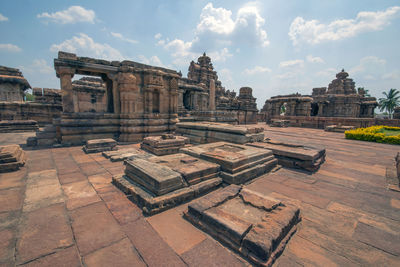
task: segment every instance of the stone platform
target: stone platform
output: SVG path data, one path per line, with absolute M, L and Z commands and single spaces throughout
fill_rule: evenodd
M 325 131 L 332 132 L 338 132 L 343 133 L 348 130 L 352 130 L 356 128 L 355 126 L 338 125 L 330 125 L 325 127 Z
M 195 198 L 216 188 L 222 183 L 222 179 L 218 178 L 219 168 L 217 164 L 212 163 L 183 154 L 175 154 L 159 157 L 155 156 L 147 159 L 135 159 L 126 161 L 125 175 L 118 175 L 113 177 L 113 183 L 125 193 L 131 200 L 139 205 L 145 214 L 153 214 L 175 206 L 181 203 Z
M 181 149 L 182 152 L 192 156 L 206 160 L 221 165 L 221 170 L 220 177 L 223 178 L 224 182 L 231 184 L 242 184 L 261 175 L 270 171 L 277 166 L 277 161 L 273 155 L 272 151 L 260 148 L 253 147 L 223 142 L 217 142 L 215 143 L 199 145 Z
M 271 127 L 288 127 L 290 122 L 291 121 L 285 120 L 272 120 L 270 124 L 268 125 Z
M 106 151 L 111 151 L 116 149 L 117 142 L 113 139 L 110 138 L 106 139 L 97 139 L 89 140 L 85 143 L 87 144 L 83 146 L 83 149 L 85 153 L 96 153 Z
M 185 136 L 190 138 L 191 143 L 195 143 L 199 144 L 222 141 L 230 142 L 234 143 L 243 144 L 250 142 L 262 141 L 264 138 L 263 127 L 251 126 L 242 126 L 221 123 L 203 122 L 183 122 L 176 124 L 177 128 L 177 132 Z
M 322 163 L 324 163 L 325 159 L 326 153 L 325 149 L 317 148 L 300 144 L 271 140 L 266 140 L 263 142 L 258 142 L 246 144 L 249 146 L 267 149 L 272 151 L 274 155 L 278 160 L 278 164 L 279 164 L 285 167 L 294 168 L 298 168 L 313 172 L 317 171 Z
M 392 164 L 386 168 L 386 178 L 388 186 L 389 189 L 400 192 L 400 152 L 398 152 Z
M 130 148 L 119 149 L 115 151 L 104 151 L 102 154 L 103 156 L 113 162 L 122 161 L 129 159 L 140 158 L 144 159 L 147 158 L 152 157 L 153 155 L 145 151 L 138 148 L 132 148 L 134 147 Z
M 17 132 L 21 132 L 36 131 L 39 127 L 37 121 L 33 120 L 1 120 L 0 123 L 0 133 Z
M 185 212 L 185 217 L 194 224 L 206 232 L 244 256 L 246 258 L 257 265 L 266 266 L 271 266 L 276 259 L 283 251 L 290 238 L 296 230 L 296 224 L 301 220 L 299 208 L 291 204 L 286 205 L 275 199 L 236 185 L 231 185 L 211 193 L 190 203 L 187 212 Z
M 173 154 L 178 153 L 180 148 L 184 147 L 185 145 L 189 143 L 189 137 L 177 136 L 170 134 L 164 134 L 160 136 L 152 136 L 144 138 L 142 143 L 141 148 L 154 154 L 158 156 Z
M 26 156 L 25 151 L 21 149 L 22 148 L 18 145 L 9 145 L 5 146 L 1 146 L 0 149 L 0 173 L 7 172 L 15 171 L 19 169 L 20 167 L 24 166 L 26 160 Z

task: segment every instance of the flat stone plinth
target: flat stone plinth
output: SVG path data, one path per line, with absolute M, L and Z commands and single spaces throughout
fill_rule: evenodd
M 221 171 L 220 176 L 226 183 L 233 184 L 241 184 L 247 181 L 255 178 L 273 169 L 278 164 L 271 150 L 224 142 L 217 142 L 215 143 L 199 145 L 181 149 L 182 152 L 192 156 L 206 160 L 221 165 Z
M 222 183 L 222 179 L 218 177 L 219 171 L 219 165 L 195 158 L 185 154 L 173 154 L 159 157 L 155 156 L 145 159 L 135 159 L 126 161 L 125 175 L 113 176 L 113 183 L 131 198 L 130 199 L 140 206 L 145 214 L 153 214 L 172 207 L 201 195 L 216 188 Z
M 252 142 L 262 141 L 264 138 L 263 128 L 255 126 L 242 126 L 226 124 L 222 123 L 202 122 L 184 122 L 180 123 L 177 123 L 177 132 L 184 136 L 189 137 L 192 143 L 205 143 L 223 141 L 241 144 Z
M 105 157 L 109 159 L 113 162 L 122 161 L 129 159 L 141 158 L 143 159 L 148 158 L 153 156 L 153 155 L 143 150 L 136 148 L 124 148 L 126 149 L 121 149 L 114 151 L 105 151 L 101 154 Z
M 141 145 L 141 148 L 154 154 L 158 156 L 173 154 L 178 153 L 180 148 L 184 147 L 185 145 L 189 143 L 189 138 L 182 136 L 175 136 L 171 134 L 165 134 L 161 136 L 152 136 L 144 138 L 144 139 Z
M 272 127 L 288 127 L 290 122 L 291 121 L 285 120 L 272 120 L 270 124 L 268 124 Z
M 304 169 L 311 172 L 314 172 L 318 170 L 320 166 L 325 160 L 326 150 L 303 145 L 299 144 L 295 144 L 287 142 L 280 142 L 271 140 L 267 140 L 263 142 L 258 142 L 246 144 L 249 146 L 267 149 L 272 151 L 274 155 L 278 160 L 278 164 L 286 167 L 295 168 L 299 168 Z
M 23 151 L 19 145 L 9 145 L 7 146 L 1 146 L 0 149 L 0 173 L 5 172 L 15 171 L 17 170 L 24 165 L 26 160 L 26 156 L 25 151 Z
M 34 131 L 38 130 L 39 127 L 37 121 L 33 120 L 4 120 L 0 121 L 0 133 L 17 132 L 23 132 Z
M 336 125 L 330 125 L 325 127 L 325 131 L 332 132 L 339 132 L 343 133 L 348 130 L 352 130 L 356 128 L 355 126 Z
M 85 153 L 95 153 L 99 152 L 115 150 L 117 143 L 114 139 L 108 138 L 106 139 L 95 139 L 89 140 L 85 143 L 87 144 L 83 146 L 83 151 L 84 149 Z
M 266 266 L 271 266 L 278 256 L 281 254 L 290 238 L 295 233 L 297 223 L 301 220 L 299 208 L 291 204 L 284 204 L 275 199 L 236 185 L 231 185 L 211 193 L 190 203 L 187 212 L 184 213 L 185 218 L 221 242 L 227 245 L 257 265 Z

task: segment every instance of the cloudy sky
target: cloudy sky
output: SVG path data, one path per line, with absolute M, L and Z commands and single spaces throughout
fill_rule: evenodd
M 60 88 L 53 66 L 53 61 L 59 50 L 73 52 L 80 56 L 117 60 L 127 59 L 153 65 L 166 67 L 181 71 L 185 77 L 191 60 L 196 60 L 204 51 L 211 56 L 215 68 L 223 85 L 228 89 L 237 91 L 241 86 L 251 86 L 260 108 L 266 99 L 274 95 L 294 93 L 310 94 L 313 87 L 326 86 L 343 67 L 356 82 L 356 86 L 368 88 L 373 96 L 381 97 L 383 91 L 393 88 L 400 89 L 400 1 L 363 0 L 341 1 L 315 0 L 256 1 L 250 2 L 229 0 L 223 1 L 181 0 L 171 1 L 131 0 L 121 1 L 92 0 L 80 1 L 28 0 L 0 0 L 0 65 L 19 68 L 33 87 Z

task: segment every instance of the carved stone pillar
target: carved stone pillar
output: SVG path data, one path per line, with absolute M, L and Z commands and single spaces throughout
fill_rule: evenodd
M 63 112 L 67 113 L 71 113 L 76 112 L 78 103 L 74 100 L 72 86 L 72 79 L 75 73 L 75 72 L 72 68 L 57 67 L 56 70 L 57 77 L 61 78 L 60 79 L 60 87 L 62 91 L 62 98 Z
M 215 83 L 214 79 L 210 79 L 209 97 L 209 110 L 211 111 L 215 111 Z

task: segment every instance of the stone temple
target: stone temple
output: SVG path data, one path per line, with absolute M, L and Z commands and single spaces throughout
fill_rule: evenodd
M 355 82 L 350 78 L 348 73 L 343 70 L 336 74 L 336 79 L 332 80 L 328 87 L 313 88 L 312 95 L 305 95 L 295 94 L 274 96 L 267 100 L 261 112 L 266 121 L 287 117 L 299 117 L 298 122 L 301 116 L 305 124 L 315 124 L 317 120 L 312 120 L 311 117 L 326 118 L 374 118 L 374 110 L 378 105 L 375 97 L 366 97 L 364 90 L 356 91 L 355 86 Z M 333 122 L 336 120 L 328 120 Z
M 23 76 L 19 69 L 10 68 L 8 67 L 0 66 L 0 101 L 5 101 L 10 102 L 15 101 L 20 102 L 24 100 L 24 95 L 25 91 L 31 87 L 27 80 Z

